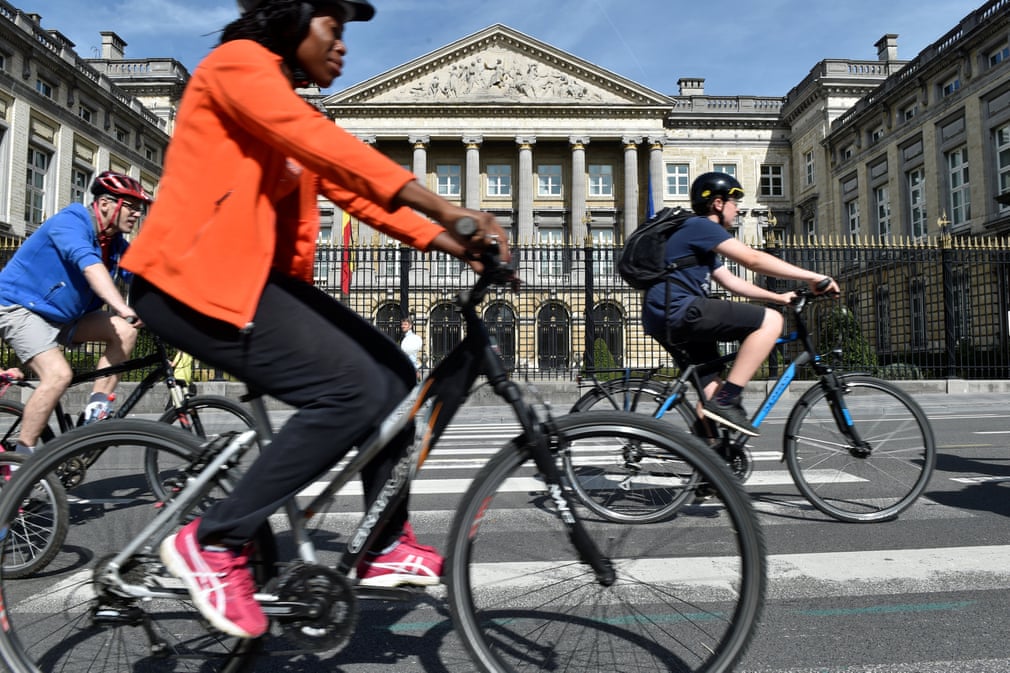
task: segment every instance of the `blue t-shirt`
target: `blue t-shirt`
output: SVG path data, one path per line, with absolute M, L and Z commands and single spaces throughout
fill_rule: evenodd
M 667 263 L 693 254 L 699 263 L 694 266 L 677 269 L 669 274 L 669 278 L 677 282 L 658 283 L 645 292 L 641 317 L 646 334 L 664 336 L 668 327 L 674 331 L 678 328 L 689 305 L 696 298 L 709 296 L 711 292 L 711 273 L 723 264 L 713 249 L 732 236 L 724 227 L 705 217 L 695 216 L 688 219 L 667 241 L 665 259 Z
M 30 235 L 0 272 L 0 305 L 20 305 L 58 324 L 66 324 L 75 321 L 86 313 L 100 308 L 103 303 L 92 290 L 83 273 L 85 267 L 103 263 L 101 248 L 90 213 L 82 204 L 74 203 L 55 214 Z M 129 245 L 121 234 L 116 234 L 111 243 L 110 273 L 113 279 L 128 279 L 129 273 L 119 268 L 119 260 Z

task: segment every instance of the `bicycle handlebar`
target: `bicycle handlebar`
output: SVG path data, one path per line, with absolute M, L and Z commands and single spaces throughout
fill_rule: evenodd
M 492 236 L 488 240 L 486 245 L 476 258 L 483 267 L 483 271 L 468 296 L 463 299 L 477 304 L 491 285 L 511 285 L 514 291 L 518 289 L 518 279 L 512 264 L 503 262 L 501 258 L 501 253 L 497 238 Z M 468 216 L 460 217 L 453 226 L 457 234 L 465 238 L 473 238 L 477 232 L 477 224 L 475 219 Z

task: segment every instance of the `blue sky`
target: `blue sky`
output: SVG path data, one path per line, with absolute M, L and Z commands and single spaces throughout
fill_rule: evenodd
M 898 58 L 909 59 L 952 29 L 966 15 L 986 3 L 979 0 L 761 0 L 723 0 L 717 3 L 668 0 L 529 0 L 372 0 L 378 11 L 372 22 L 351 24 L 346 32 L 349 49 L 342 78 L 329 90 L 336 91 L 368 79 L 498 22 L 665 94 L 676 94 L 679 77 L 703 77 L 707 94 L 784 96 L 823 58 L 876 60 L 875 42 L 886 33 L 898 33 Z M 127 42 L 127 58 L 172 57 L 192 71 L 216 42 L 219 29 L 237 16 L 237 3 L 226 0 L 108 0 L 86 3 L 82 0 L 12 0 L 23 11 L 41 14 L 43 27 L 60 32 L 76 44 L 76 51 L 84 57 L 97 56 L 101 31 L 112 30 Z

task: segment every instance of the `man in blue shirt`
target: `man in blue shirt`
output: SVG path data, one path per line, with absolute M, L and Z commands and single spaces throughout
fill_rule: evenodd
M 815 287 L 827 277 L 798 267 L 743 243 L 728 231 L 738 216 L 739 201 L 745 196 L 742 187 L 734 177 L 724 173 L 711 172 L 700 175 L 691 185 L 692 210 L 698 215 L 689 219 L 668 239 L 665 258 L 668 263 L 677 262 L 677 268 L 669 274 L 667 281 L 654 285 L 645 293 L 642 316 L 645 331 L 675 355 L 674 344 L 686 353 L 693 364 L 719 358 L 718 342 L 740 340 L 738 355 L 722 385 L 719 371 L 702 377 L 706 399 L 701 405 L 700 414 L 753 437 L 758 434 L 742 407 L 741 392 L 770 353 L 783 330 L 783 317 L 779 311 L 749 303 L 711 298 L 713 281 L 734 295 L 786 306 L 793 298 L 794 292 L 774 293 L 735 275 L 722 262 L 720 257 L 728 258 L 754 272 L 782 279 L 806 281 L 814 292 L 840 293 L 834 279 L 821 291 Z
M 71 382 L 72 370 L 59 347 L 99 341 L 107 345 L 97 367 L 103 367 L 126 361 L 135 345 L 140 322 L 115 285 L 127 276 L 118 263 L 128 244 L 124 237 L 134 228 L 152 200 L 137 180 L 108 170 L 97 177 L 91 187 L 94 199 L 89 209 L 77 202 L 56 213 L 30 235 L 0 273 L 0 337 L 11 345 L 18 357 L 38 375 L 39 384 L 25 405 L 17 451 L 31 454 L 59 399 Z M 96 380 L 85 414 L 87 422 L 108 415 L 108 399 L 118 382 L 118 375 Z M 107 304 L 112 312 L 99 310 Z

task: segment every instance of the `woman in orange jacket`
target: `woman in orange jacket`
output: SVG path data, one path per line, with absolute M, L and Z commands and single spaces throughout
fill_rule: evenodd
M 253 597 L 254 588 L 243 547 L 272 512 L 373 432 L 414 383 L 414 368 L 395 343 L 384 337 L 359 316 L 310 284 L 319 220 L 316 202 L 320 192 L 360 220 L 418 249 L 444 252 L 465 259 L 491 235 L 507 240 L 491 214 L 461 208 L 424 189 L 409 172 L 332 123 L 293 91 L 312 82 L 326 88 L 339 76 L 347 50 L 342 36 L 345 22 L 371 20 L 375 10 L 367 0 L 243 0 L 241 17 L 223 29 L 221 44 L 197 67 L 182 99 L 156 202 L 122 264 L 137 275 L 132 292 L 135 309 L 149 327 L 175 346 L 297 409 L 228 497 L 164 542 L 161 552 L 167 567 L 187 584 L 200 611 L 220 630 L 242 638 L 264 634 L 268 622 Z M 442 560 L 435 550 L 418 543 L 409 525 L 405 502 L 357 567 L 359 582 L 366 585 L 431 584 L 439 582 Z M 364 474 L 366 502 L 372 502 L 412 437 L 408 430 Z M 478 236 L 462 240 L 449 226 L 465 215 L 477 220 Z M 182 253 L 165 256 L 168 247 Z

